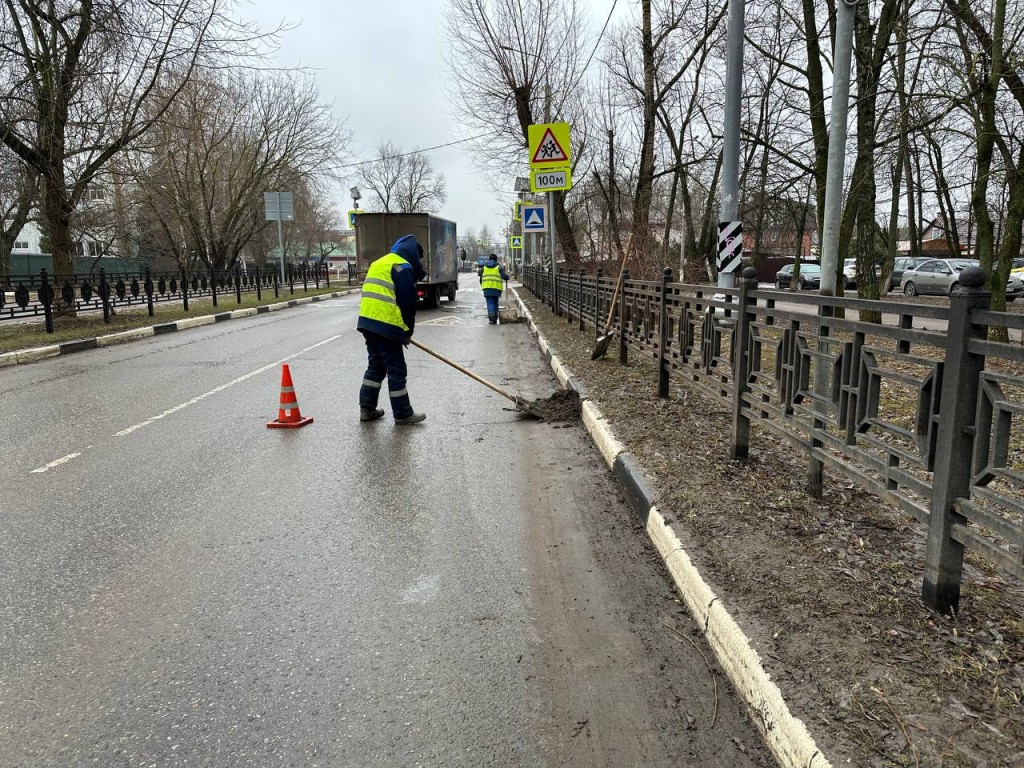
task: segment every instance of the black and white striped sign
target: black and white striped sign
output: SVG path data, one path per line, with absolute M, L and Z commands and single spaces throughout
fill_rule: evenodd
M 741 267 L 742 248 L 743 242 L 741 221 L 734 221 L 730 222 L 719 222 L 717 267 L 718 273 L 734 273 Z

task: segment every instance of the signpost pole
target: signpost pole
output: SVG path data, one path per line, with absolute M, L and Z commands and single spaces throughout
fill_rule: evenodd
M 278 216 L 277 217 L 277 228 L 279 245 L 280 259 L 280 269 L 282 285 L 284 284 L 285 278 L 285 267 L 284 254 L 283 237 L 282 220 L 281 197 L 280 191 L 276 192 Z

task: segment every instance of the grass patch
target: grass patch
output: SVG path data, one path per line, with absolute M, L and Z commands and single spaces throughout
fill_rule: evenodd
M 197 297 L 189 301 L 189 312 L 184 310 L 180 301 L 154 303 L 154 316 L 149 316 L 146 304 L 116 307 L 117 314 L 111 316 L 109 324 L 104 322 L 102 312 L 93 310 L 76 316 L 59 316 L 54 318 L 54 333 L 46 333 L 43 317 L 8 320 L 0 323 L 0 353 L 4 353 L 51 345 L 86 338 L 90 338 L 179 320 L 279 303 L 311 296 L 327 294 L 351 289 L 345 282 L 306 291 L 297 290 L 293 295 L 284 290 L 276 299 L 272 290 L 263 292 L 262 299 L 258 300 L 255 293 L 243 294 L 241 304 L 237 303 L 233 293 L 218 295 L 218 306 L 214 308 L 211 297 Z

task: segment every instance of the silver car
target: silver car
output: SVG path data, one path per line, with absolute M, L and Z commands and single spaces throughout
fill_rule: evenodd
M 967 267 L 980 266 L 980 261 L 973 259 L 953 258 L 949 259 L 931 259 L 905 271 L 901 279 L 900 288 L 906 296 L 929 295 L 956 295 L 960 290 L 959 274 Z M 1010 277 L 1006 287 L 1006 300 L 1012 301 L 1024 293 L 1024 283 L 1015 277 Z

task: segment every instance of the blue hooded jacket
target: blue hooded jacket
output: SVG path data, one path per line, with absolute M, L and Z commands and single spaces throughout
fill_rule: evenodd
M 409 265 L 395 265 L 392 269 L 392 279 L 394 283 L 396 300 L 404 322 L 410 328 L 407 334 L 398 327 L 360 316 L 356 328 L 361 332 L 371 332 L 403 343 L 412 336 L 415 324 L 416 306 L 416 283 L 426 276 L 421 260 L 422 248 L 413 235 L 400 237 L 391 247 L 390 252 L 402 257 Z

